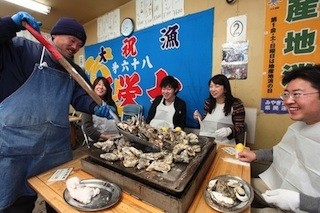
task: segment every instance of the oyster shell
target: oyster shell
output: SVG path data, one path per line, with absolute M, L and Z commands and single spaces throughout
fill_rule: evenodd
M 138 163 L 138 158 L 135 157 L 137 156 L 131 155 L 132 156 L 128 155 L 126 156 L 124 156 L 123 165 L 126 167 L 135 167 Z
M 228 175 L 223 175 L 217 176 L 209 181 L 207 187 L 204 192 L 204 197 L 207 204 L 215 210 L 221 212 L 239 213 L 245 211 L 251 205 L 254 196 L 254 192 L 252 186 L 240 177 L 232 175 L 226 174 Z M 236 196 L 233 198 L 226 196 L 225 191 L 228 191 Z M 231 199 L 233 200 L 233 205 L 230 200 Z M 218 190 L 224 190 L 222 192 Z
M 221 193 L 215 191 L 211 191 L 209 192 L 210 194 L 212 199 L 219 203 L 220 205 L 224 206 L 229 207 L 233 206 L 234 202 L 234 200 L 232 198 L 225 196 Z
M 151 160 L 144 158 L 140 158 L 138 162 L 137 168 L 140 170 L 141 169 L 147 168 L 150 164 L 150 162 Z
M 166 173 L 178 162 L 181 163 L 189 163 L 191 159 L 195 157 L 201 150 L 201 146 L 199 145 L 198 136 L 192 133 L 188 134 L 179 128 L 172 129 L 170 128 L 155 128 L 145 123 L 145 121 L 132 117 L 130 120 L 117 123 L 118 127 L 145 141 L 152 143 L 160 148 L 159 152 L 144 153 L 140 150 L 132 146 L 129 139 L 125 136 L 112 138 L 104 142 L 98 142 L 93 145 L 107 152 L 99 157 L 109 161 L 122 160 L 125 167 L 136 167 L 139 169 L 145 169 L 148 171 L 158 171 Z
M 155 153 L 143 153 L 139 156 L 142 158 L 145 158 L 151 160 L 157 160 L 164 157 L 165 153 L 163 152 L 159 152 Z
M 120 122 L 116 124 L 121 128 L 121 129 L 130 133 L 142 140 L 147 141 L 159 147 L 160 149 L 171 150 L 174 145 L 179 144 L 191 145 L 198 144 L 199 140 L 197 135 L 193 133 L 188 134 L 179 128 L 171 129 L 173 128 L 155 128 L 144 122 L 146 121 L 142 120 L 136 119 L 134 117 L 130 120 L 125 122 Z
M 232 180 L 228 180 L 227 185 L 234 188 L 237 187 L 241 186 L 240 187 L 243 185 L 236 180 L 230 179 Z
M 217 179 L 212 179 L 214 180 L 210 180 L 208 184 L 208 190 L 212 190 L 215 185 L 216 185 Z
M 166 173 L 171 170 L 171 166 L 165 162 L 163 161 L 154 161 L 147 167 L 146 171 L 153 171 L 151 170 L 159 171 L 165 173 Z
M 244 189 L 242 184 L 238 181 L 233 179 L 228 180 L 218 179 L 214 179 L 208 182 L 207 190 L 210 194 L 211 198 L 222 206 L 227 207 L 231 207 L 240 203 L 241 202 L 245 202 L 249 200 L 249 198 Z
M 119 158 L 116 154 L 112 153 L 103 153 L 105 154 L 100 154 L 100 157 L 108 161 L 115 161 L 119 160 Z
M 240 187 L 237 187 L 235 188 L 236 196 L 237 199 L 243 202 L 245 202 L 249 200 L 249 198 L 246 193 L 244 189 L 243 188 L 239 186 Z

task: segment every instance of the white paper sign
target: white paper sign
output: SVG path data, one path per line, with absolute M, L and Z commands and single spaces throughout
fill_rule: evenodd
M 227 22 L 227 42 L 231 42 L 246 41 L 247 22 L 247 16 L 245 15 L 240 15 L 242 16 L 233 17 L 228 19 Z
M 55 181 L 57 181 L 66 180 L 70 173 L 71 173 L 72 169 L 73 168 L 66 168 L 64 169 L 60 169 L 56 170 L 56 172 L 52 175 L 48 181 L 50 182 Z

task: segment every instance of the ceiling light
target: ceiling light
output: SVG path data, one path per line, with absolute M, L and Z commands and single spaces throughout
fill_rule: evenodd
M 50 12 L 51 8 L 51 7 L 44 5 L 40 3 L 36 2 L 32 0 L 5 0 L 5 1 L 24 7 L 33 10 L 37 12 L 42 13 L 47 15 Z

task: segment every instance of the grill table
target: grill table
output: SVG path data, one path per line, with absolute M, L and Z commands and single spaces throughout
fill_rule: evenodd
M 95 177 L 86 172 L 82 169 L 81 160 L 82 160 L 89 156 L 85 156 L 66 163 L 46 172 L 28 179 L 28 182 L 35 191 L 58 212 L 66 212 L 70 213 L 83 212 L 73 208 L 66 203 L 63 198 L 63 193 L 66 187 L 66 181 L 48 182 L 49 179 L 57 169 L 69 168 L 73 168 L 73 169 L 69 177 L 77 176 L 81 179 L 99 178 L 100 177 Z M 207 173 L 203 178 L 199 187 L 187 212 L 194 212 L 198 213 L 209 212 L 217 212 L 210 207 L 206 202 L 204 198 L 204 191 L 209 180 L 218 175 L 229 174 L 239 176 L 250 184 L 250 166 L 246 166 L 225 161 L 223 158 L 230 158 L 231 156 L 221 149 L 224 145 L 218 145 L 216 153 Z M 97 213 L 108 212 L 126 213 L 129 212 L 154 213 L 163 212 L 165 211 L 132 195 L 123 190 L 121 198 L 117 204 L 108 209 L 97 211 Z M 243 212 L 250 213 L 250 207 Z M 156 196 L 152 199 L 158 199 Z

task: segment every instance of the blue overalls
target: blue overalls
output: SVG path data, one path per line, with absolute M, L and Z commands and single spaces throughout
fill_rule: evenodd
M 32 73 L 25 83 L 17 90 L 0 103 L 0 206 L 0 210 L 10 206 L 19 196 L 31 196 L 37 193 L 27 184 L 27 179 L 72 159 L 72 154 L 70 142 L 70 126 L 68 118 L 69 106 L 73 92 L 74 85 L 74 81 L 69 74 L 58 70 L 36 64 Z

